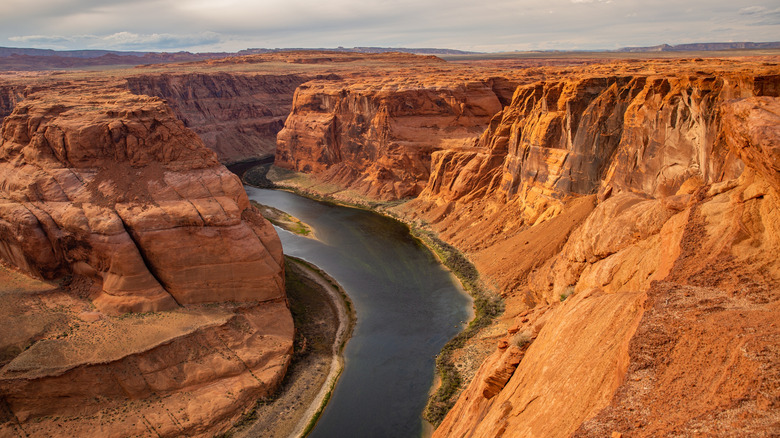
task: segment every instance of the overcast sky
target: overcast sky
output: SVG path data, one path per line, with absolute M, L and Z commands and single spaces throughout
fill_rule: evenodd
M 780 0 L 363 0 L 0 0 L 0 46 L 63 49 L 95 49 L 173 51 L 235 51 L 246 48 L 369 46 L 396 47 L 433 47 L 480 51 L 500 51 L 550 49 L 613 49 L 621 47 L 699 42 L 780 41 Z

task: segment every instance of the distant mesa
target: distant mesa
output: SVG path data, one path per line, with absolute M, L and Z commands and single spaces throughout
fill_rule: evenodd
M 260 48 L 251 48 L 239 51 L 238 55 L 258 54 L 295 51 L 331 51 L 340 52 L 363 53 L 387 53 L 396 52 L 429 55 L 461 55 L 483 53 L 478 52 L 449 49 L 435 48 L 411 48 L 389 47 L 354 47 L 352 48 L 339 47 L 335 48 L 319 48 L 315 49 L 299 48 L 270 49 Z
M 674 45 L 665 44 L 643 47 L 626 47 L 616 50 L 618 52 L 672 52 L 695 51 L 709 51 L 732 50 L 747 50 L 770 49 L 775 49 L 780 48 L 780 42 L 722 42 L 700 43 L 694 43 Z
M 234 52 L 216 52 L 194 53 L 185 51 L 173 52 L 150 52 L 99 50 L 67 50 L 61 51 L 49 49 L 0 47 L 0 71 L 30 71 L 79 68 L 101 66 L 130 66 L 200 61 L 256 55 L 296 52 L 321 52 L 367 54 L 400 53 L 419 55 L 451 56 L 470 55 L 482 55 L 486 52 L 467 51 L 442 48 L 370 47 L 356 47 L 348 48 L 339 46 L 334 48 L 250 48 Z M 643 47 L 625 47 L 613 51 L 603 50 L 608 53 L 625 52 L 669 52 L 780 49 L 780 42 L 714 42 L 712 43 L 694 43 L 674 45 L 665 44 Z M 578 52 L 583 51 L 565 50 L 516 50 L 515 52 L 561 53 Z M 602 51 L 597 49 L 587 52 L 597 52 Z

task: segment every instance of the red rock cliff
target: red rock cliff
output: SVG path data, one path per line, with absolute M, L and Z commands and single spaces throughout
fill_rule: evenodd
M 510 81 L 501 79 L 469 80 L 421 76 L 407 79 L 380 79 L 309 82 L 299 87 L 295 94 L 292 111 L 279 135 L 275 165 L 320 176 L 324 180 L 341 184 L 373 198 L 387 200 L 416 196 L 426 185 L 430 172 L 431 154 L 442 149 L 457 149 L 468 145 L 485 127 L 492 116 L 501 109 Z
M 278 162 L 381 200 L 420 194 L 417 198 L 391 210 L 395 213 L 425 223 L 472 258 L 485 284 L 501 293 L 507 303 L 504 317 L 454 356 L 463 362 L 480 350 L 478 344 L 497 343 L 434 436 L 464 436 L 653 436 L 705 433 L 773 436 L 778 431 L 778 356 L 773 350 L 780 333 L 770 322 L 779 318 L 780 287 L 778 187 L 778 61 L 746 60 L 701 60 L 625 62 L 574 68 L 541 68 L 535 73 L 547 79 L 519 87 L 503 110 L 497 99 L 475 106 L 472 129 L 458 124 L 459 108 L 419 87 L 360 88 L 357 84 L 317 83 L 297 91 L 293 112 L 279 137 Z M 473 134 L 477 125 L 486 123 L 488 108 L 499 108 L 479 138 Z
M 251 209 L 240 181 L 217 162 L 216 158 L 191 131 L 185 129 L 162 102 L 155 98 L 136 97 L 115 89 L 113 94 L 82 94 L 52 91 L 27 97 L 4 122 L 0 150 L 2 173 L 2 257 L 8 262 L 42 278 L 53 278 L 72 273 L 90 276 L 102 285 L 94 301 L 100 309 L 111 312 L 161 310 L 182 304 L 230 300 L 269 300 L 284 297 L 281 264 L 281 246 L 272 228 Z
M 258 398 L 274 390 L 284 375 L 292 350 L 293 327 L 285 296 L 280 240 L 270 224 L 251 207 L 239 179 L 223 167 L 192 131 L 187 130 L 159 98 L 132 95 L 122 88 L 62 87 L 28 95 L 4 121 L 0 144 L 0 257 L 26 274 L 48 280 L 39 294 L 6 291 L 0 309 L 4 324 L 0 353 L 0 434 L 23 435 L 210 435 L 225 429 Z M 136 316 L 121 315 L 127 312 L 150 312 Z
M 131 76 L 127 78 L 128 87 L 133 93 L 160 97 L 165 99 L 179 119 L 189 128 L 199 135 L 207 147 L 216 152 L 220 162 L 232 162 L 273 155 L 276 148 L 276 137 L 291 109 L 293 95 L 295 88 L 309 78 L 294 74 L 282 75 L 214 72 L 206 74 L 191 73 Z
M 481 150 L 465 157 L 447 151 L 434 158 L 432 182 L 417 202 L 446 237 L 468 249 L 485 279 L 498 286 L 508 302 L 504 323 L 513 327 L 504 341 L 528 347 L 522 353 L 503 346 L 486 361 L 434 436 L 608 436 L 614 432 L 629 436 L 659 436 L 692 433 L 758 435 L 777 434 L 777 396 L 773 394 L 780 358 L 766 351 L 780 336 L 768 321 L 779 317 L 780 266 L 776 257 L 779 221 L 777 182 L 780 101 L 766 84 L 779 81 L 776 74 L 725 72 L 619 77 L 581 77 L 518 88 L 511 106 L 496 118 L 478 144 Z M 599 192 L 594 210 L 583 215 L 580 196 Z M 498 373 L 512 377 L 495 380 Z

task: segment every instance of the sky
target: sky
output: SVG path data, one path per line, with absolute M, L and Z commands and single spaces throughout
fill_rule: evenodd
M 0 0 L 0 46 L 58 49 L 97 49 L 151 51 L 236 51 L 247 48 L 305 48 L 370 46 L 420 48 L 429 47 L 491 52 L 521 50 L 588 50 L 701 42 L 780 41 L 780 0 L 770 0 L 253 0 Z

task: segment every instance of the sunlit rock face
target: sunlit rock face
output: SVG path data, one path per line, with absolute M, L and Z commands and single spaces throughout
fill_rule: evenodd
M 231 300 L 238 301 L 278 299 L 283 296 L 280 244 L 271 226 L 252 211 L 239 180 L 218 163 L 214 153 L 205 148 L 199 138 L 180 123 L 159 99 L 135 96 L 119 90 L 90 93 L 53 90 L 26 98 L 4 122 L 2 145 L 3 259 L 39 277 L 54 278 L 68 274 L 86 275 L 99 281 L 100 291 L 93 300 L 100 309 L 112 312 L 162 310 L 181 304 Z
M 519 85 L 510 99 L 491 98 L 487 82 L 451 102 L 430 87 L 389 77 L 381 89 L 373 82 L 311 82 L 298 89 L 292 113 L 279 137 L 278 163 L 285 167 L 312 174 L 320 181 L 380 200 L 414 197 L 391 212 L 431 227 L 445 240 L 465 252 L 475 264 L 484 283 L 504 296 L 507 311 L 494 326 L 454 356 L 468 357 L 482 344 L 500 341 L 437 430 L 435 436 L 609 436 L 614 432 L 642 436 L 735 430 L 745 435 L 777 433 L 777 396 L 771 393 L 778 356 L 767 352 L 778 340 L 778 331 L 767 322 L 780 316 L 776 307 L 780 282 L 778 217 L 778 71 L 776 62 L 751 59 L 728 61 L 696 59 L 616 62 L 584 67 L 538 69 L 534 80 L 515 79 Z M 462 114 L 474 129 L 457 123 Z
M 417 196 L 429 180 L 432 154 L 443 149 L 469 148 L 471 143 L 484 129 L 492 116 L 502 108 L 501 100 L 507 97 L 506 80 L 495 79 L 475 80 L 415 76 L 410 78 L 326 81 L 311 81 L 299 87 L 295 94 L 292 111 L 278 137 L 275 165 L 299 171 L 316 174 L 324 180 L 341 185 L 376 199 L 389 200 Z
M 480 140 L 481 152 L 462 158 L 442 151 L 438 169 L 417 203 L 449 238 L 471 251 L 478 268 L 498 286 L 508 302 L 504 322 L 510 329 L 501 347 L 488 358 L 434 436 L 609 436 L 615 432 L 636 437 L 691 433 L 765 435 L 777 433 L 777 396 L 772 394 L 779 355 L 765 354 L 780 336 L 768 321 L 777 319 L 780 284 L 778 186 L 780 130 L 780 100 L 777 96 L 778 75 L 726 72 L 582 78 L 518 88 L 513 101 Z M 519 334 L 533 341 L 525 352 L 506 348 Z M 583 217 L 581 197 L 589 194 L 596 204 Z M 471 211 L 470 228 L 455 228 Z
M 272 226 L 251 207 L 239 179 L 225 169 L 195 133 L 185 128 L 160 98 L 134 95 L 119 87 L 61 85 L 30 94 L 4 119 L 0 143 L 0 256 L 4 263 L 32 277 L 48 281 L 31 293 L 23 293 L 30 279 L 4 284 L 0 310 L 4 322 L 0 346 L 0 396 L 3 406 L 0 435 L 123 436 L 154 432 L 161 436 L 210 436 L 226 429 L 246 408 L 278 387 L 291 358 L 294 329 L 285 296 L 281 244 Z

